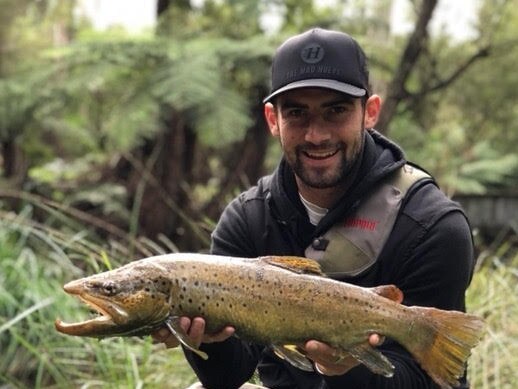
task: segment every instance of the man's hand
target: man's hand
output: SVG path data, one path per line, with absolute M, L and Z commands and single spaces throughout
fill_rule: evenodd
M 306 356 L 310 359 L 314 361 L 317 371 L 325 375 L 331 376 L 344 374 L 354 367 L 360 364 L 356 359 L 351 356 L 344 356 L 335 349 L 326 344 L 313 340 L 309 340 L 305 345 Z M 380 346 L 383 342 L 383 337 L 377 334 L 370 334 L 368 341 L 371 346 Z
M 191 339 L 196 347 L 199 347 L 201 343 L 211 343 L 224 341 L 234 334 L 235 330 L 233 327 L 229 326 L 214 334 L 205 334 L 205 320 L 200 317 L 196 317 L 192 320 L 187 317 L 180 317 L 180 325 L 184 331 Z M 157 343 L 164 343 L 167 348 L 173 348 L 178 346 L 179 342 L 167 327 L 163 327 L 151 334 L 153 340 Z

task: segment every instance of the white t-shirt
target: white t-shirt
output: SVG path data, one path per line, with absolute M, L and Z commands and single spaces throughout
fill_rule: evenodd
M 308 214 L 309 219 L 311 224 L 316 226 L 323 217 L 327 214 L 328 210 L 327 208 L 323 208 L 312 203 L 307 200 L 299 193 L 300 198 L 302 203 L 306 209 Z

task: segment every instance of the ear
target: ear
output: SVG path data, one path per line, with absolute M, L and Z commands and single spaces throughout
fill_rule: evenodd
M 373 95 L 368 98 L 365 108 L 364 121 L 365 128 L 373 128 L 376 124 L 378 120 L 381 109 L 381 97 L 377 95 Z
M 273 136 L 279 136 L 279 130 L 276 110 L 275 106 L 271 103 L 266 103 L 264 106 L 264 115 L 270 131 Z

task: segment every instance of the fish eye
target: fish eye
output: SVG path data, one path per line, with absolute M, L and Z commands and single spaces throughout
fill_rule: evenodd
M 102 288 L 103 292 L 107 295 L 113 295 L 117 292 L 117 288 L 116 284 L 112 281 L 107 281 L 102 284 Z

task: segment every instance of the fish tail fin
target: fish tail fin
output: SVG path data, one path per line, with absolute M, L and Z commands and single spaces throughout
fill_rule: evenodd
M 463 376 L 466 366 L 466 362 L 471 353 L 471 349 L 477 345 L 482 336 L 485 325 L 483 320 L 476 316 L 457 311 L 448 311 L 423 307 L 411 307 L 421 317 L 419 326 L 414 322 L 408 334 L 407 341 L 411 340 L 408 349 L 433 380 L 443 388 L 455 387 L 459 385 L 458 379 Z M 413 330 L 417 331 L 412 334 Z

